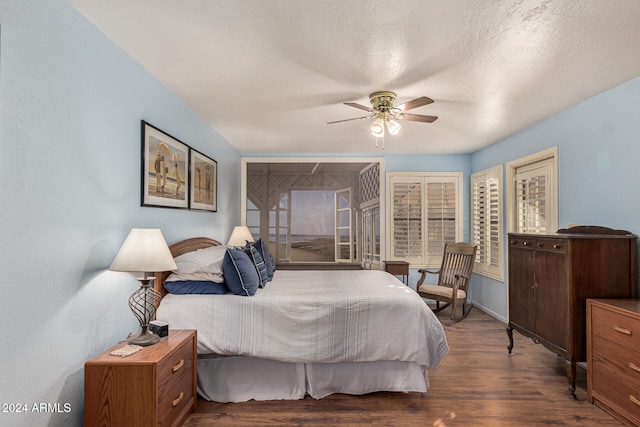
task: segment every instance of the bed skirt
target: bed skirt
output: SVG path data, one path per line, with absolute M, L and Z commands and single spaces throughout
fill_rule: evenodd
M 428 387 L 428 374 L 425 368 L 411 362 L 393 361 L 358 362 L 329 364 L 319 363 L 290 363 L 244 356 L 229 356 L 223 357 L 199 356 L 197 369 L 198 377 L 198 393 L 203 399 L 219 402 L 241 402 L 251 400 L 295 400 L 304 398 L 307 394 L 317 400 L 334 393 L 359 395 L 379 391 L 418 392 L 426 392 Z

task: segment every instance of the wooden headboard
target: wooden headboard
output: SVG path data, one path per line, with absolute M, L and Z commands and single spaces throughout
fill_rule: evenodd
M 213 246 L 220 246 L 221 244 L 219 241 L 205 237 L 194 237 L 196 238 L 191 238 L 177 242 L 169 246 L 169 250 L 174 258 L 178 256 L 186 253 Z M 160 293 L 163 298 L 167 293 L 163 285 L 164 282 L 171 272 L 169 271 L 165 271 L 163 272 L 155 272 L 154 289 Z

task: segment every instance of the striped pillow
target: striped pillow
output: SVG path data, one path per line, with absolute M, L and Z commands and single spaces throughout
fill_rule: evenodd
M 249 257 L 253 263 L 257 272 L 259 279 L 259 285 L 261 288 L 265 286 L 269 279 L 267 272 L 267 268 L 263 258 L 259 250 L 248 242 L 247 243 L 243 250 Z

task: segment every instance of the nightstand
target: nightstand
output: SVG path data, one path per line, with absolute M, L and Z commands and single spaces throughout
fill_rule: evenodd
M 410 263 L 403 261 L 384 261 L 385 267 L 385 271 L 393 275 L 398 275 L 402 276 L 403 283 L 408 284 L 409 267 Z
M 102 426 L 179 426 L 188 414 L 196 408 L 197 399 L 196 388 L 196 356 L 197 342 L 195 330 L 170 330 L 168 335 L 157 344 L 146 347 L 139 351 L 126 357 L 112 356 L 110 352 L 127 344 L 120 343 L 85 363 L 84 414 L 85 427 Z

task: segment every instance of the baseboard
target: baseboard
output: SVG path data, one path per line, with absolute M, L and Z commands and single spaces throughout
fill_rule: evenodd
M 497 320 L 501 321 L 502 323 L 507 324 L 508 320 L 502 316 L 486 307 L 477 303 L 473 302 L 474 309 L 475 308 L 479 309 L 482 311 L 486 313 Z

